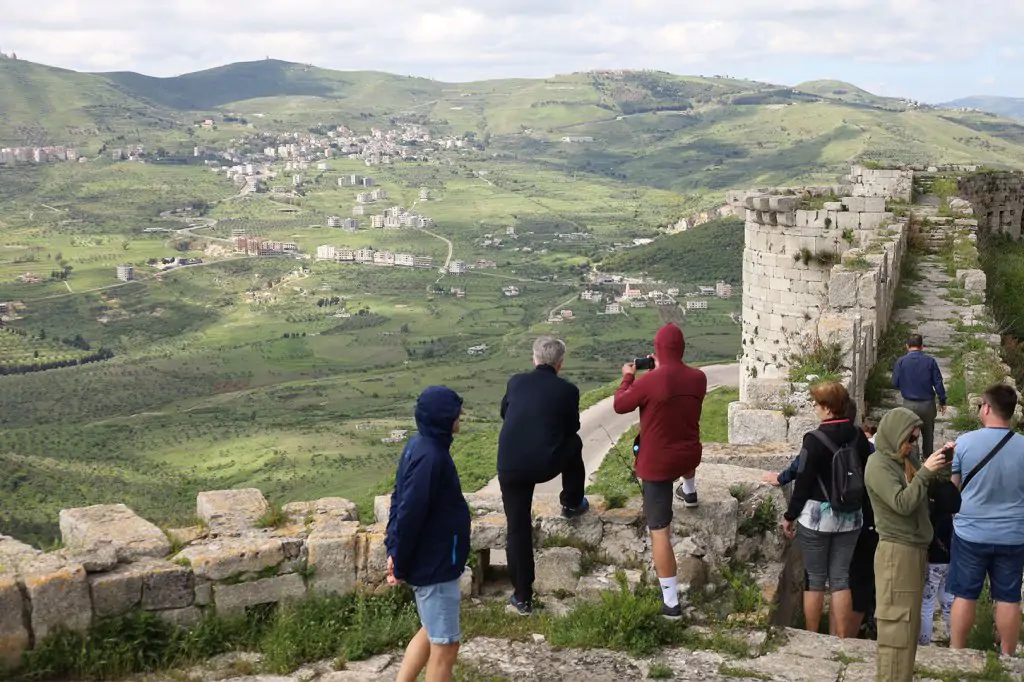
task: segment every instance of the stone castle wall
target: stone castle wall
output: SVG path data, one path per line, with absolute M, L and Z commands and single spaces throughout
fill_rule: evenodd
M 790 381 L 790 370 L 799 357 L 820 344 L 841 343 L 844 380 L 862 411 L 864 386 L 875 359 L 878 338 L 887 327 L 907 241 L 907 227 L 886 210 L 886 200 L 909 201 L 913 182 L 913 170 L 873 170 L 855 166 L 846 184 L 829 187 L 768 189 L 727 193 L 727 201 L 746 214 L 743 266 L 742 349 L 740 373 L 740 401 L 730 406 L 729 441 L 735 444 L 778 442 L 799 443 L 805 431 L 816 423 L 807 397 L 806 384 Z M 817 197 L 821 208 L 801 210 L 800 206 Z M 820 202 L 822 196 L 838 200 Z
M 1003 232 L 1009 235 L 1015 240 L 1020 240 L 1024 231 L 1024 172 L 975 173 L 958 178 L 958 194 L 970 203 L 981 230 L 987 230 L 993 233 Z
M 196 500 L 200 526 L 164 531 L 119 503 L 64 510 L 59 515 L 64 548 L 47 553 L 0 534 L 0 671 L 18 665 L 22 655 L 61 628 L 83 632 L 101 620 L 142 610 L 187 629 L 209 616 L 233 617 L 253 607 L 298 600 L 307 595 L 386 591 L 386 550 L 384 542 L 390 497 L 375 498 L 375 524 L 360 525 L 354 503 L 337 497 L 287 504 L 280 510 L 275 527 L 259 528 L 271 508 L 258 489 L 201 492 Z M 613 572 L 623 568 L 633 584 L 651 564 L 649 542 L 638 498 L 621 508 L 610 509 L 601 497 L 591 496 L 591 512 L 571 521 L 562 517 L 557 495 L 536 495 L 533 508 L 536 551 L 536 591 L 540 594 L 593 598 L 604 591 L 618 589 Z M 676 509 L 674 524 L 680 583 L 685 590 L 702 588 L 723 564 L 733 558 L 746 562 L 775 562 L 763 573 L 768 586 L 777 582 L 784 543 L 774 527 L 745 530 L 767 500 L 776 516 L 785 508 L 780 491 L 760 484 L 760 471 L 710 462 L 702 467 L 702 506 L 697 510 Z M 477 556 L 461 578 L 465 597 L 478 592 L 492 551 L 506 548 L 506 524 L 500 495 L 466 494 L 473 516 L 470 543 Z M 601 566 L 584 575 L 581 546 L 590 550 Z M 732 495 L 737 484 L 750 491 L 741 502 Z

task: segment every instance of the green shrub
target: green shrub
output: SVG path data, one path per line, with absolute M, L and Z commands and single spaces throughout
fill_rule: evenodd
M 383 596 L 350 595 L 309 597 L 293 604 L 250 609 L 245 617 L 234 619 L 206 617 L 192 630 L 180 629 L 147 612 L 138 612 L 122 617 L 101 621 L 86 633 L 58 632 L 25 655 L 19 678 L 26 680 L 46 680 L 64 678 L 99 680 L 119 679 L 132 674 L 186 666 L 232 650 L 256 651 L 264 655 L 263 666 L 268 672 L 287 673 L 308 662 L 335 657 L 345 660 L 357 660 L 402 647 L 419 628 L 419 621 L 408 589 L 396 589 Z
M 658 591 L 642 587 L 635 593 L 630 592 L 624 577 L 619 574 L 619 591 L 601 594 L 601 601 L 582 603 L 557 623 L 550 635 L 550 642 L 556 646 L 579 648 L 605 648 L 624 651 L 636 656 L 648 655 L 660 647 L 681 642 L 684 630 L 681 625 L 664 619 L 661 615 L 662 600 Z

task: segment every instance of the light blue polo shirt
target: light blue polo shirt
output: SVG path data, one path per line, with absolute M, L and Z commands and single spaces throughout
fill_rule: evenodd
M 1016 434 L 978 473 L 963 492 L 961 509 L 954 519 L 954 530 L 961 539 L 975 543 L 1005 545 L 1024 545 L 1024 436 Z M 961 481 L 977 466 L 1006 435 L 1007 428 L 981 428 L 958 437 L 951 472 L 961 474 Z

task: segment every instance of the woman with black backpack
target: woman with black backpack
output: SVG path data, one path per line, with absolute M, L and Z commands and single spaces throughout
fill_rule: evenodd
M 830 612 L 834 615 L 837 636 L 843 638 L 856 636 L 849 631 L 852 609 L 852 596 L 850 586 L 850 565 L 863 523 L 863 463 L 869 455 L 869 444 L 861 429 L 848 417 L 850 399 L 846 388 L 838 382 L 823 382 L 812 387 L 811 394 L 820 423 L 819 427 L 804 436 L 798 469 L 789 506 L 784 516 L 783 530 L 787 537 L 798 536 L 808 580 L 803 602 L 806 629 L 818 632 L 824 603 L 826 583 L 831 590 Z

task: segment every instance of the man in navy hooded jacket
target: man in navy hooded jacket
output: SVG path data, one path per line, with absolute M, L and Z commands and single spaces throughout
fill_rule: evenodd
M 459 395 L 447 387 L 433 386 L 424 390 L 417 400 L 415 415 L 418 432 L 409 442 L 401 455 L 392 496 L 385 543 L 388 555 L 388 583 L 394 585 L 406 581 L 413 589 L 422 627 L 407 648 L 397 681 L 413 682 L 426 665 L 428 682 L 449 681 L 460 643 L 459 611 L 461 595 L 459 581 L 464 571 L 470 547 L 470 514 L 450 452 L 453 435 L 458 432 L 463 401 Z

